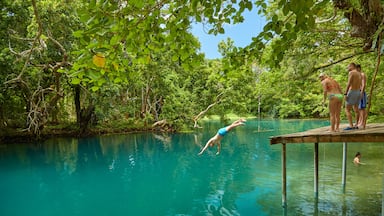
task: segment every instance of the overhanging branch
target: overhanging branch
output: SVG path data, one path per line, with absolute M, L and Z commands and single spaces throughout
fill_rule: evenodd
M 364 51 L 352 54 L 344 57 L 336 61 L 331 62 L 314 68 L 313 71 L 315 71 L 326 68 L 328 67 L 339 63 L 352 58 L 357 56 L 362 55 L 373 52 L 372 50 L 367 50 L 369 51 Z
M 198 123 L 197 123 L 199 119 L 209 111 L 212 107 L 216 105 L 221 101 L 221 96 L 225 93 L 223 92 L 221 93 L 220 94 L 216 96 L 216 101 L 208 106 L 205 110 L 201 111 L 198 115 L 193 118 L 194 122 L 194 128 L 199 128 Z

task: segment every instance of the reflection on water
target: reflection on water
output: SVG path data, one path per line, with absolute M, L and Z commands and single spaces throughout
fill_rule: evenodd
M 224 124 L 212 121 L 201 126 L 205 127 L 190 134 L 152 134 L 148 133 L 104 136 L 86 139 L 53 139 L 42 143 L 1 145 L 0 150 L 0 215 L 157 215 L 282 215 L 281 198 L 281 176 L 280 145 L 270 146 L 268 138 L 273 135 L 289 133 L 327 125 L 326 121 L 260 121 L 254 120 L 247 122 L 246 126 L 234 129 L 222 141 L 222 150 L 219 156 L 215 155 L 216 149 L 208 149 L 203 156 L 196 156 L 200 149 L 205 143 Z M 319 200 L 316 204 L 313 189 L 313 144 L 293 144 L 287 146 L 287 171 L 288 183 L 287 187 L 288 215 L 380 215 L 382 206 L 384 159 L 382 153 L 384 149 L 383 143 L 348 143 L 347 187 L 344 195 L 341 188 L 342 144 L 320 143 L 319 148 Z M 354 154 L 361 151 L 364 166 L 354 166 L 352 162 Z

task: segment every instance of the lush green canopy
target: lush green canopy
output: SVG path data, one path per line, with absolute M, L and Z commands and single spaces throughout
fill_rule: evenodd
M 347 78 L 345 67 L 351 60 L 360 63 L 370 80 L 376 76 L 376 84 L 368 82 L 368 87 L 375 85 L 371 97 L 371 116 L 378 116 L 383 108 L 382 73 L 374 74 L 377 65 L 384 19 L 383 2 L 378 0 L 347 0 L 329 1 L 299 0 L 255 1 L 151 0 L 114 1 L 102 0 L 83 1 L 79 0 L 43 1 L 4 0 L 1 4 L 0 72 L 0 127 L 5 130 L 13 127 L 24 128 L 38 135 L 46 125 L 76 122 L 83 134 L 91 124 L 113 127 L 141 127 L 152 128 L 152 124 L 164 130 L 179 130 L 182 126 L 197 127 L 200 118 L 214 114 L 224 118 L 229 114 L 270 117 L 318 117 L 327 115 L 327 109 L 321 105 L 321 89 L 317 76 L 319 70 L 326 72 L 344 86 Z M 207 60 L 200 51 L 200 43 L 190 31 L 191 24 L 195 22 L 210 26 L 210 34 L 224 34 L 226 24 L 235 24 L 244 21 L 242 14 L 245 10 L 256 11 L 268 21 L 261 33 L 247 47 L 235 47 L 232 39 L 220 42 L 219 49 L 223 59 Z

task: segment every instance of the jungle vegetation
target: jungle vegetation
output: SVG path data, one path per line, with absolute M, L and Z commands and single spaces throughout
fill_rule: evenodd
M 2 0 L 0 15 L 0 136 L 6 136 L 18 130 L 38 137 L 45 132 L 52 133 L 57 129 L 64 131 L 74 131 L 78 134 L 86 134 L 93 130 L 100 131 L 158 130 L 165 131 L 190 130 L 198 126 L 202 118 L 214 115 L 224 120 L 230 115 L 264 118 L 327 118 L 328 110 L 322 103 L 322 91 L 318 77 L 320 72 L 326 73 L 338 81 L 344 89 L 347 81 L 347 66 L 351 61 L 361 65 L 368 78 L 367 92 L 370 96 L 369 122 L 379 120 L 384 111 L 383 68 L 380 63 L 384 22 L 384 1 L 378 0 L 305 0 L 274 0 L 226 0 L 144 0 Z M 235 25 L 243 22 L 243 11 L 255 11 L 265 18 L 266 24 L 262 32 L 256 33 L 251 44 L 245 47 L 235 47 L 231 38 L 221 42 L 218 47 L 223 58 L 208 60 L 200 50 L 200 42 L 191 32 L 191 24 L 202 23 L 210 34 L 223 34 L 227 24 Z

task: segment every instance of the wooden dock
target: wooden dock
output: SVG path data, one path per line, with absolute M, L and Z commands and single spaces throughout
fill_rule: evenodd
M 301 143 L 321 143 L 344 142 L 384 142 L 384 123 L 377 123 L 373 124 L 368 124 L 365 129 L 361 129 L 349 130 L 345 131 L 342 129 L 349 125 L 341 125 L 341 129 L 340 132 L 329 132 L 329 126 L 314 129 L 303 132 L 296 133 L 284 135 L 274 136 L 270 138 L 270 145 L 276 144 Z
M 345 193 L 347 162 L 347 143 L 352 142 L 380 142 L 384 143 L 384 123 L 376 123 L 374 124 L 368 124 L 365 129 L 342 130 L 349 125 L 340 125 L 340 132 L 330 132 L 330 126 L 309 130 L 308 131 L 282 135 L 270 137 L 270 145 L 278 144 L 282 145 L 281 157 L 282 165 L 282 204 L 285 213 L 287 207 L 286 192 L 287 179 L 286 176 L 286 144 L 303 143 L 314 143 L 314 191 L 316 203 L 318 199 L 319 165 L 319 143 L 343 143 L 342 176 L 342 182 L 343 190 Z M 384 198 L 382 201 L 383 211 L 384 213 Z

